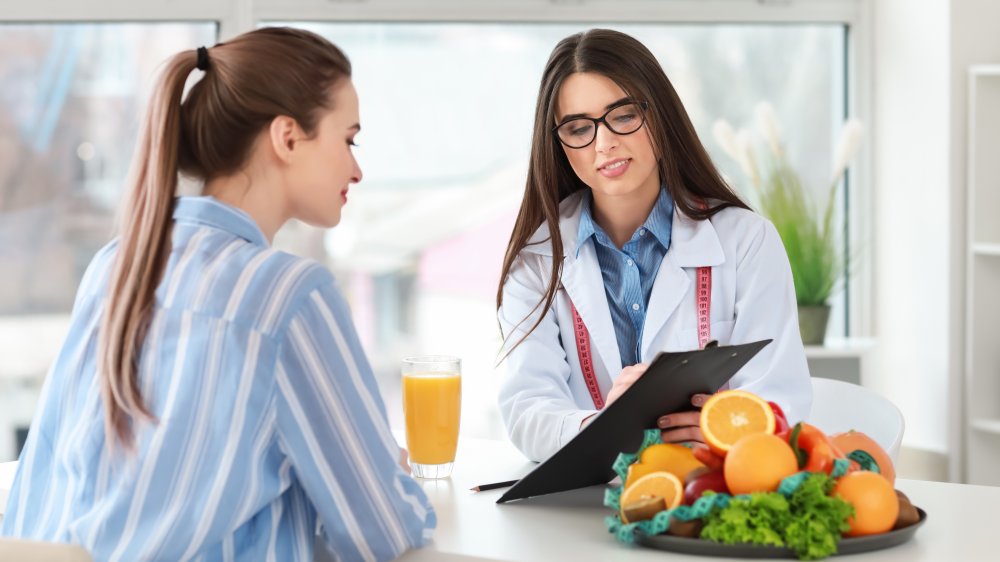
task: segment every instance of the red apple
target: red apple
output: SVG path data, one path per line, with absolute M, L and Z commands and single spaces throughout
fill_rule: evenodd
M 686 505 L 691 505 L 706 491 L 711 490 L 718 493 L 729 493 L 722 470 L 713 470 L 692 479 L 686 484 L 683 503 Z

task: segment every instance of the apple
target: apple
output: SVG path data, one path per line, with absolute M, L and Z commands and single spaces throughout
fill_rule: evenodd
M 724 474 L 722 470 L 712 470 L 696 477 L 690 480 L 685 487 L 683 504 L 688 505 L 692 505 L 706 491 L 711 490 L 717 493 L 729 493 L 725 480 Z

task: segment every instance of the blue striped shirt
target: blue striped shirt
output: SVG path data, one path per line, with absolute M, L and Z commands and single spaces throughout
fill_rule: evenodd
M 642 332 L 651 291 L 662 259 L 669 248 L 672 223 L 673 202 L 666 188 L 661 188 L 659 195 L 648 217 L 621 249 L 617 248 L 605 231 L 593 220 L 591 208 L 592 196 L 587 192 L 588 201 L 583 203 L 578 233 L 577 255 L 584 244 L 593 238 L 623 367 L 641 362 L 641 350 Z
M 208 197 L 182 198 L 176 203 L 170 258 L 156 294 L 155 312 L 139 358 L 139 382 L 143 399 L 159 422 L 138 424 L 134 454 L 109 446 L 103 427 L 103 407 L 96 369 L 98 330 L 116 245 L 114 241 L 96 255 L 80 285 L 69 334 L 47 378 L 10 495 L 0 535 L 79 544 L 100 561 L 171 560 L 312 560 L 317 530 L 337 560 L 388 560 L 428 540 L 437 518 L 421 487 L 397 465 L 399 450 L 391 434 L 376 382 L 351 322 L 348 307 L 328 270 L 317 263 L 269 248 L 265 237 L 248 215 Z

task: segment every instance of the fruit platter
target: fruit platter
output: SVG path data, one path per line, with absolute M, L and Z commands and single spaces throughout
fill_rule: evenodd
M 622 482 L 606 489 L 604 504 L 615 512 L 606 518 L 608 529 L 620 542 L 688 554 L 753 558 L 794 558 L 809 560 L 888 548 L 908 541 L 927 518 L 926 512 L 914 506 L 904 494 L 894 489 L 895 475 L 891 458 L 874 440 L 857 430 L 828 436 L 816 427 L 802 421 L 790 427 L 779 406 L 749 392 L 731 389 L 714 394 L 702 407 L 699 424 L 706 445 L 662 443 L 660 430 L 648 429 L 639 451 L 619 454 L 613 467 Z

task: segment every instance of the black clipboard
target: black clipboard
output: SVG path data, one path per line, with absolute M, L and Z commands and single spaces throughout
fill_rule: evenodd
M 773 340 L 769 339 L 741 345 L 708 347 L 704 349 L 684 352 L 662 352 L 656 355 L 645 373 L 618 399 L 599 413 L 588 425 L 563 447 L 512 486 L 497 502 L 498 503 L 607 483 L 615 476 L 612 465 L 620 452 L 637 450 L 642 442 L 645 429 L 656 427 L 656 421 L 662 414 L 691 410 L 690 399 L 693 394 L 712 394 L 720 388 L 762 349 Z

